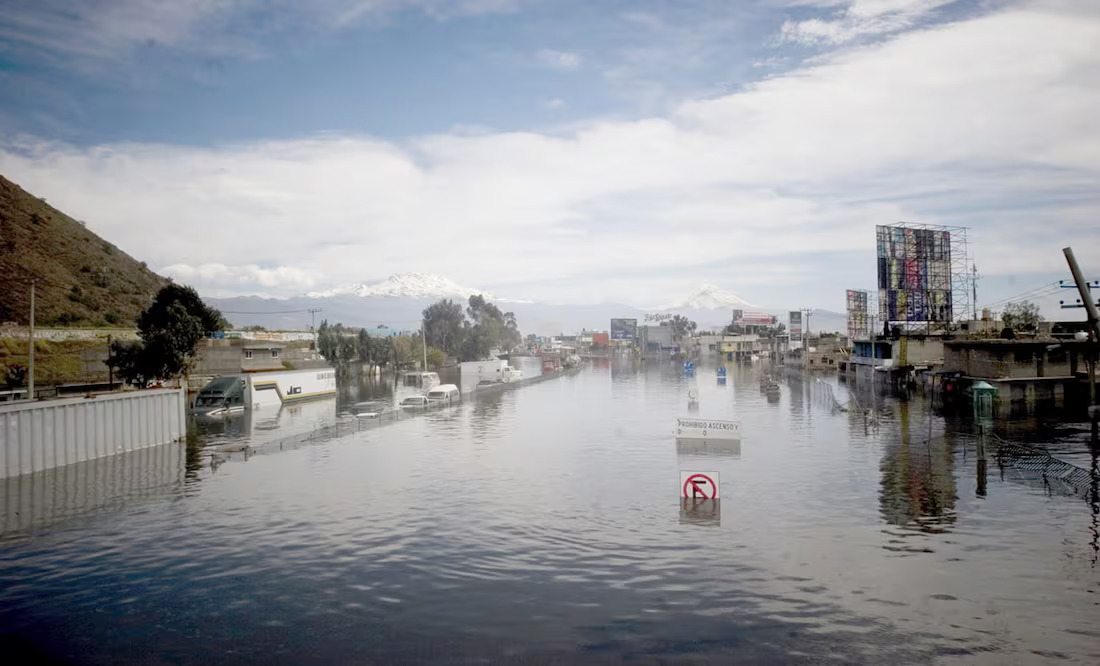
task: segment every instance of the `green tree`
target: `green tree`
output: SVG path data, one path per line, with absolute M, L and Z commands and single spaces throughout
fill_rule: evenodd
M 439 301 L 426 308 L 423 312 L 424 326 L 429 344 L 440 348 L 447 354 L 456 355 L 462 344 L 464 317 L 462 306 L 448 299 Z
M 113 340 L 110 345 L 107 365 L 114 368 L 115 374 L 127 382 L 139 388 L 144 388 L 153 378 L 147 366 L 147 357 L 144 346 L 141 341 L 133 340 Z
M 509 350 L 521 343 L 522 339 L 514 313 L 501 311 L 495 304 L 488 302 L 481 294 L 469 297 L 465 314 L 461 305 L 449 300 L 441 300 L 424 310 L 424 321 L 429 345 L 441 349 L 445 354 L 455 356 L 464 361 L 479 360 L 486 358 L 494 348 Z
M 471 325 L 467 323 L 463 340 L 463 344 L 459 356 L 462 361 L 472 361 L 485 359 L 489 354 L 492 348 L 492 343 L 486 330 L 486 326 L 482 324 Z
M 207 306 L 193 288 L 171 283 L 160 289 L 152 304 L 138 318 L 138 328 L 143 333 L 166 326 L 174 316 L 167 311 L 174 305 L 178 304 L 188 315 L 197 319 L 201 333 L 207 336 L 228 328 L 228 324 L 218 310 Z
M 317 330 L 316 339 L 318 353 L 331 363 L 335 360 L 337 347 L 338 344 L 336 327 L 342 328 L 342 325 L 336 323 L 335 327 L 330 327 L 326 319 L 322 321 Z
M 427 361 L 429 369 L 436 371 L 438 371 L 442 368 L 445 361 L 445 355 L 443 351 L 435 347 L 429 347 L 427 354 Z
M 1004 327 L 1019 332 L 1037 332 L 1039 322 L 1043 321 L 1043 317 L 1039 313 L 1039 308 L 1035 303 L 1028 301 L 1007 303 L 1001 314 Z
M 523 337 L 518 328 L 518 324 L 515 314 L 509 311 L 504 313 L 504 321 L 505 325 L 503 345 L 506 349 L 510 350 L 522 343 Z
M 365 329 L 360 329 L 357 338 L 357 355 L 359 360 L 370 365 L 375 365 L 375 346 L 371 337 Z
M 661 321 L 661 326 L 671 326 L 674 341 L 679 342 L 685 338 L 693 335 L 697 329 L 697 323 L 692 321 L 681 315 L 677 314 L 670 320 Z
M 343 381 L 347 377 L 352 361 L 356 359 L 359 351 L 358 337 L 340 323 L 331 325 L 324 319 L 317 331 L 317 350 L 329 363 L 334 368 L 338 380 Z
M 6 367 L 4 371 L 3 381 L 8 390 L 13 390 L 24 385 L 27 374 L 27 368 L 20 364 L 11 364 Z
M 416 361 L 417 357 L 414 348 L 412 338 L 408 336 L 392 336 L 389 338 L 392 354 L 392 358 L 396 368 L 408 367 Z
M 206 305 L 192 288 L 172 283 L 162 288 L 157 294 L 152 304 L 139 316 L 138 323 L 140 342 L 112 344 L 107 364 L 115 368 L 123 379 L 141 387 L 157 379 L 167 380 L 185 374 L 188 370 L 198 343 L 202 338 L 224 328 L 226 322 L 219 311 Z

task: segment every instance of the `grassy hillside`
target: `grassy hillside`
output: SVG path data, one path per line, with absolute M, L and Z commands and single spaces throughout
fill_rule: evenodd
M 167 281 L 110 243 L 90 231 L 81 223 L 64 214 L 0 175 L 0 322 L 11 321 L 26 325 L 29 318 L 29 278 L 36 277 L 36 323 L 45 326 L 133 326 L 138 316 Z

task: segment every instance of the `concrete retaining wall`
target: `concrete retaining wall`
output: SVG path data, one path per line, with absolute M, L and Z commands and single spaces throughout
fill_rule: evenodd
M 81 340 L 102 342 L 105 346 L 108 335 L 113 340 L 139 340 L 137 329 L 90 329 L 68 328 L 51 328 L 37 327 L 35 331 L 35 341 L 58 341 Z M 24 326 L 6 326 L 0 326 L 0 337 L 19 339 L 29 339 L 29 328 Z
M 183 438 L 186 433 L 186 395 L 182 388 L 138 391 L 98 396 L 92 399 L 81 398 L 32 402 L 21 402 L 0 405 L 0 478 L 12 477 L 172 442 Z

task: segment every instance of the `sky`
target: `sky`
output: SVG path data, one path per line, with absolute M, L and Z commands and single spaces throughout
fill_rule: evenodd
M 699 282 L 718 284 L 761 306 L 844 309 L 844 290 L 876 288 L 875 225 L 902 222 L 966 227 L 971 261 L 979 269 L 978 304 L 996 307 L 1018 295 L 1042 296 L 1045 310 L 1065 296 L 1049 284 L 1069 277 L 1061 249 L 1072 244 L 1090 279 L 1100 277 L 1100 8 L 1095 0 L 358 0 L 89 0 L 0 0 L 0 172 L 71 215 L 137 258 L 210 296 L 259 295 L 286 297 L 413 271 L 436 273 L 501 296 L 564 303 L 622 302 L 641 306 L 683 299 Z

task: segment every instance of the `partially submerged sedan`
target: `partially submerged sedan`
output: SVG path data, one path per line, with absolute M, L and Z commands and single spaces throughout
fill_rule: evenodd
M 390 409 L 389 403 L 384 401 L 375 400 L 356 403 L 350 410 L 352 414 L 359 418 L 378 418 Z
M 423 395 L 413 395 L 415 396 L 410 396 L 404 399 L 400 402 L 400 407 L 403 409 L 415 410 L 416 409 L 425 409 L 430 405 L 427 397 Z

